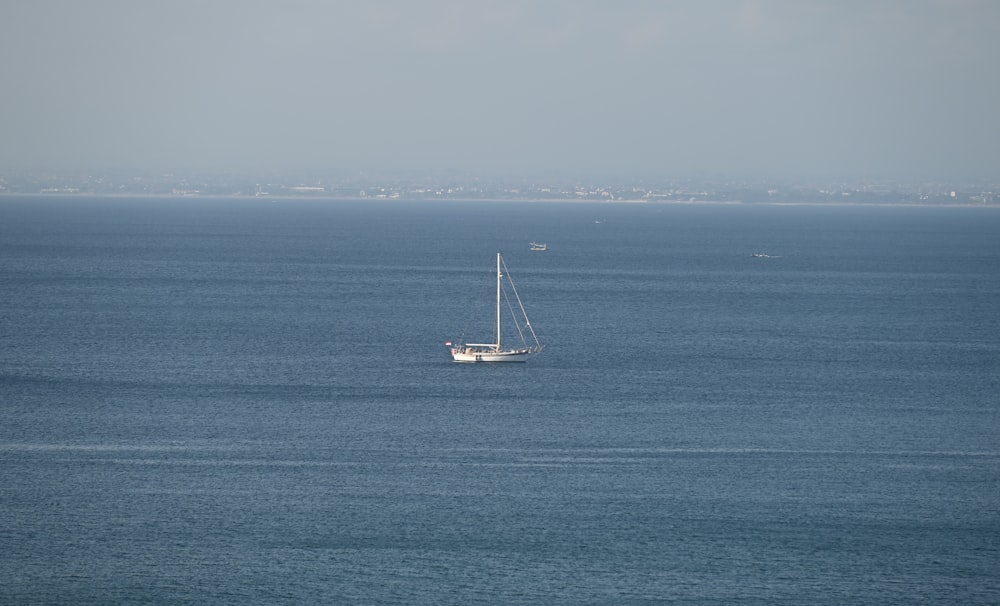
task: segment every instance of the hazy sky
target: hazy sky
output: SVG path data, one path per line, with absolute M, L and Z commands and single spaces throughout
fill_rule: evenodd
M 567 172 L 652 176 L 691 174 L 785 177 L 1000 178 L 1000 0 L 483 0 L 273 0 L 1 0 L 0 5 L 0 168 L 109 169 L 243 171 L 461 170 L 485 174 Z

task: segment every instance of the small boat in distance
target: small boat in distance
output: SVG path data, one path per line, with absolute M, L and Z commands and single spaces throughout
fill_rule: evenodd
M 541 352 L 543 348 L 531 326 L 513 282 L 509 275 L 501 254 L 497 252 L 497 269 L 495 343 L 462 343 L 453 345 L 450 341 L 445 344 L 451 347 L 451 353 L 455 362 L 525 362 L 530 355 Z M 501 303 L 504 299 L 513 316 L 513 322 L 521 342 L 521 346 L 512 348 L 502 344 L 501 321 L 502 314 Z M 505 286 L 504 277 L 513 297 L 510 297 Z M 529 345 L 526 336 L 530 336 L 533 343 Z M 515 312 L 514 304 L 516 302 L 519 313 Z
M 542 243 L 530 242 L 530 251 L 547 251 L 547 244 Z

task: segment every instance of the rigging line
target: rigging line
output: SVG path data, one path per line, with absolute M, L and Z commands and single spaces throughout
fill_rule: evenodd
M 523 346 L 527 346 L 527 342 L 524 336 L 520 321 L 512 305 L 511 300 L 506 290 L 507 289 L 502 289 L 504 299 L 507 305 L 507 307 L 517 331 L 519 337 Z
M 540 346 L 537 336 L 534 331 L 522 302 L 521 301 L 515 285 L 506 266 L 505 262 L 501 256 L 501 261 L 503 265 L 503 271 L 507 280 L 510 285 L 518 304 L 526 326 L 534 340 L 536 346 Z M 520 330 L 520 326 L 518 326 L 519 332 Z

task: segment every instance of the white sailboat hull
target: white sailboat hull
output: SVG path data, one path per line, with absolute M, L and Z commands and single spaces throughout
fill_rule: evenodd
M 525 362 L 533 352 L 531 349 L 505 350 L 506 351 L 479 351 L 471 349 L 452 348 L 451 352 L 454 360 L 458 362 Z

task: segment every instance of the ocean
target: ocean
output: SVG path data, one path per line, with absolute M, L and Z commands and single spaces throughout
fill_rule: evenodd
M 1000 593 L 1000 208 L 110 198 L 5 196 L 0 208 L 0 604 L 326 603 L 331 604 L 997 604 Z M 497 251 L 503 255 L 545 350 L 522 365 L 452 363 L 445 341 L 490 338 Z M 530 241 L 547 242 L 547 252 L 530 252 Z

